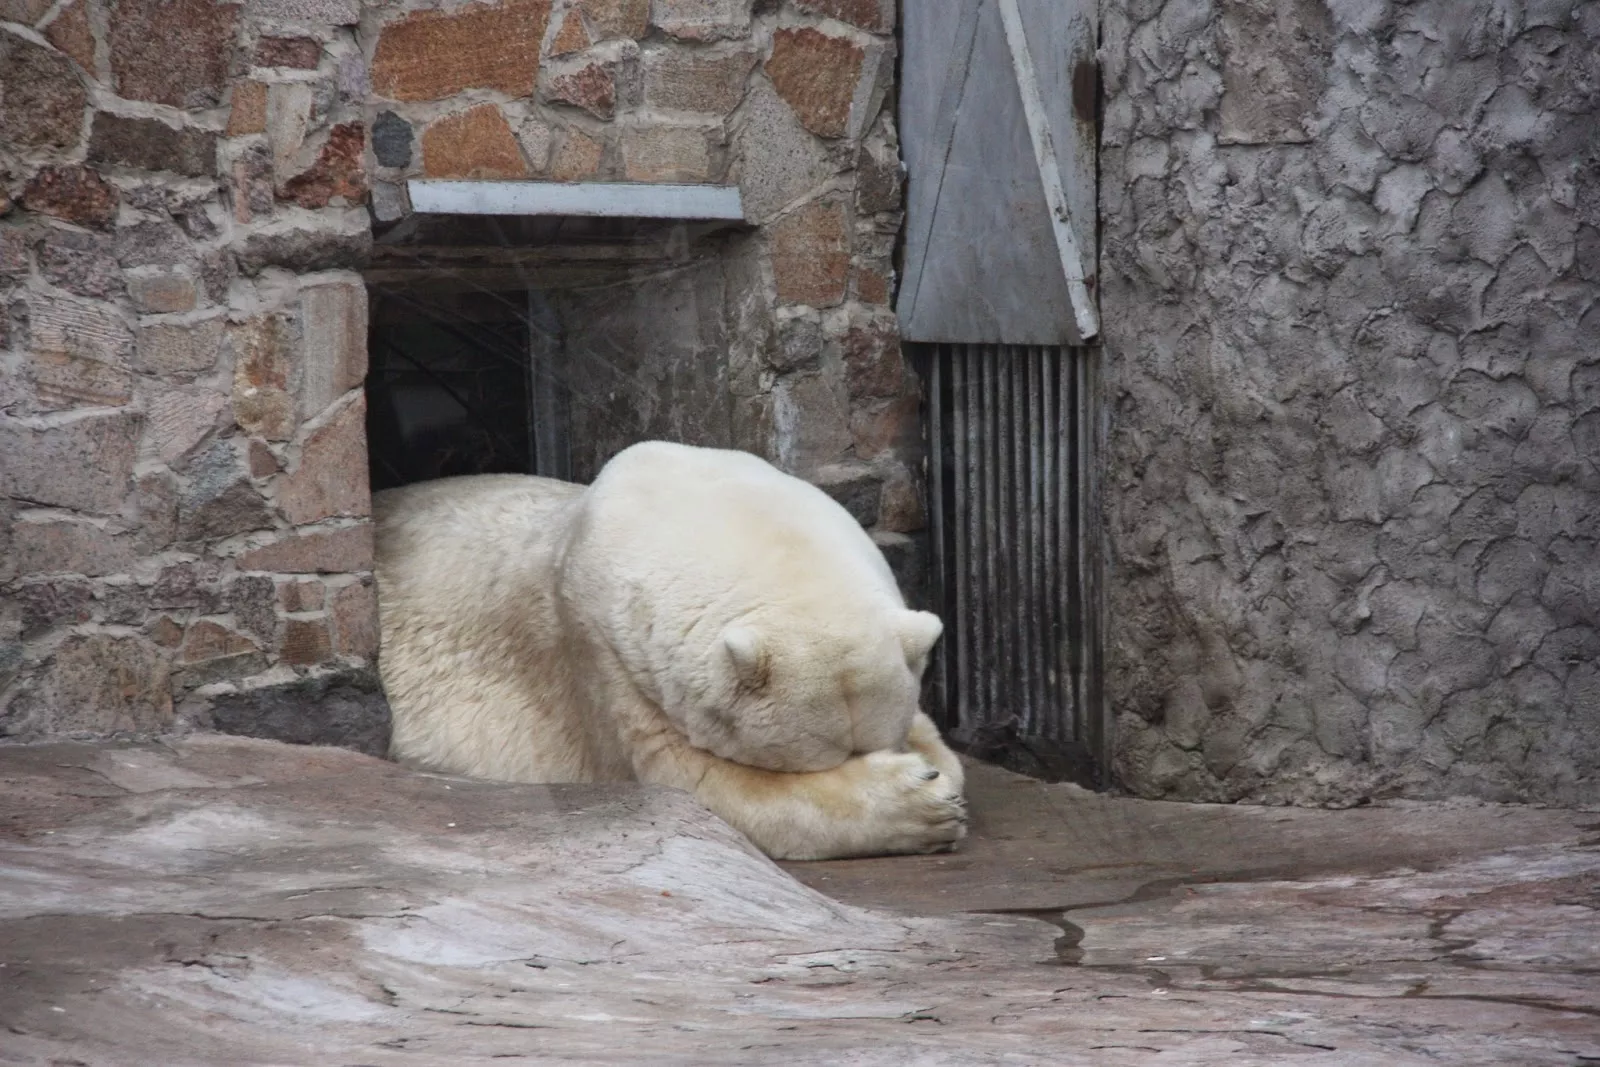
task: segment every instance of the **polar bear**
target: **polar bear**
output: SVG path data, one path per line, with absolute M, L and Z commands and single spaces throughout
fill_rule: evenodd
M 966 833 L 962 767 L 919 706 L 920 679 L 942 626 L 933 614 L 908 610 L 881 553 L 848 513 L 823 492 L 747 453 L 647 441 L 615 455 L 589 487 L 524 475 L 476 475 L 415 484 L 374 495 L 381 632 L 380 672 L 393 712 L 392 758 L 419 768 L 520 782 L 640 781 L 685 788 L 775 859 L 811 859 L 948 850 Z

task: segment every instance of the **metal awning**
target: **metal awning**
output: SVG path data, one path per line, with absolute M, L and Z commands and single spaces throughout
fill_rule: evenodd
M 738 186 L 612 182 L 479 181 L 466 180 L 414 179 L 406 181 L 412 212 L 426 214 L 498 216 L 558 216 L 616 218 L 744 221 L 742 202 Z

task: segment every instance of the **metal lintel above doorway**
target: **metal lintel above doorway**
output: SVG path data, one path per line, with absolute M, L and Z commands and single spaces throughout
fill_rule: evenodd
M 430 214 L 506 216 L 570 216 L 581 217 L 745 221 L 739 187 L 733 186 L 643 183 L 504 181 L 413 179 L 406 182 L 412 212 Z

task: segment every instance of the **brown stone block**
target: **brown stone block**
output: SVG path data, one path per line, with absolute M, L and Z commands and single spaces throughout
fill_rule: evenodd
M 367 194 L 367 177 L 364 169 L 365 129 L 361 122 L 338 124 L 331 128 L 315 162 L 308 169 L 284 182 L 281 192 L 283 197 L 309 209 L 325 207 L 337 196 L 352 205 L 364 202 Z
M 181 625 L 169 616 L 163 614 L 147 627 L 147 633 L 156 644 L 168 648 L 176 648 L 182 640 L 184 631 Z
M 874 33 L 889 33 L 894 29 L 895 15 L 894 0 L 796 0 L 797 9 L 808 14 L 835 19 Z
M 649 29 L 650 0 L 578 0 L 580 8 L 587 17 L 591 26 L 600 39 L 628 38 L 637 39 L 644 37 Z
M 855 187 L 857 215 L 866 215 L 899 210 L 902 205 L 902 174 L 899 156 L 893 144 L 883 137 L 872 137 L 863 143 L 857 155 Z
M 0 466 L 0 494 L 35 503 L 106 514 L 119 511 L 129 491 L 142 417 L 130 411 L 88 416 L 43 430 L 0 423 L 0 455 L 6 458 Z
M 265 442 L 253 438 L 248 445 L 247 464 L 251 477 L 258 479 L 265 479 L 278 472 L 281 468 L 276 456 Z
M 171 718 L 170 664 L 162 654 L 139 638 L 97 634 L 70 638 L 53 655 L 46 676 L 46 685 L 58 717 L 54 725 L 61 730 L 86 730 L 96 732 L 152 732 L 169 725 Z
M 77 295 L 102 299 L 114 299 L 123 295 L 125 289 L 115 253 L 115 242 L 109 234 L 90 233 L 51 226 L 45 229 L 36 245 L 36 260 L 41 274 L 55 286 Z
M 890 279 L 885 273 L 865 264 L 858 264 L 855 269 L 855 279 L 854 286 L 856 299 L 862 303 L 878 305 L 888 305 L 890 301 Z
M 831 36 L 809 27 L 778 29 L 773 36 L 772 52 L 765 65 L 765 71 L 779 95 L 787 102 L 803 126 L 816 135 L 831 138 L 841 137 L 847 132 L 850 113 L 860 79 L 865 55 L 864 50 L 848 39 Z
M 360 19 L 362 5 L 359 0 L 246 0 L 245 7 L 252 19 L 266 22 L 312 24 L 335 26 L 355 25 Z
M 12 618 L 20 617 L 20 638 L 26 642 L 51 631 L 89 622 L 94 616 L 94 601 L 92 584 L 82 580 L 67 578 L 45 581 L 26 581 L 13 587 L 8 600 L 19 609 Z
M 644 57 L 644 90 L 646 103 L 652 107 L 725 115 L 733 110 L 744 96 L 747 79 L 757 60 L 756 52 L 749 48 L 719 53 L 681 46 L 671 46 L 647 51 Z
M 205 108 L 219 103 L 227 75 L 240 6 L 207 0 L 116 0 L 109 17 L 109 44 L 111 65 L 119 95 L 127 99 L 149 101 L 181 108 Z
M 87 0 L 78 0 L 65 6 L 43 32 L 46 39 L 58 49 L 71 57 L 92 78 L 95 73 L 95 42 L 89 18 Z
M 181 562 L 162 568 L 147 594 L 147 602 L 157 609 L 188 608 L 210 613 L 219 609 L 220 604 L 215 585 L 220 572 L 220 564 L 211 560 Z
M 550 164 L 550 177 L 557 181 L 579 181 L 598 176 L 603 161 L 604 145 L 576 129 L 568 129 L 556 150 Z
M 340 588 L 334 595 L 330 609 L 335 631 L 334 649 L 342 655 L 371 659 L 378 653 L 379 633 L 376 589 L 370 578 Z
M 280 510 L 294 525 L 304 525 L 333 517 L 361 517 L 371 513 L 371 501 L 368 478 L 365 421 L 366 405 L 364 395 L 357 393 L 354 398 L 307 438 L 302 448 L 300 462 L 290 474 L 278 481 L 277 502 Z
M 201 620 L 188 627 L 177 661 L 187 664 L 237 655 L 241 653 L 257 651 L 259 646 L 249 638 L 211 620 Z
M 177 539 L 182 542 L 218 540 L 272 527 L 272 512 L 259 493 L 247 480 L 240 478 L 213 493 L 189 495 L 180 500 Z
M 236 680 L 260 673 L 269 665 L 266 653 L 257 650 L 236 653 L 205 660 L 185 666 L 172 674 L 172 685 L 175 691 L 182 692 L 223 680 Z
M 439 119 L 426 128 L 422 137 L 424 172 L 430 178 L 515 179 L 528 177 L 528 169 L 514 135 L 499 108 L 493 104 L 483 104 L 464 112 Z
M 238 155 L 232 163 L 230 193 L 235 221 L 244 224 L 270 217 L 274 210 L 276 200 L 271 153 L 264 145 L 251 145 Z
M 71 61 L 65 56 L 0 28 L 0 143 L 22 148 L 70 148 L 78 143 L 81 136 L 84 110 L 88 101 L 87 92 Z
M 115 232 L 118 263 L 125 269 L 145 267 L 197 266 L 193 248 L 183 231 L 174 221 L 163 220 L 141 221 L 119 226 Z M 148 204 L 140 209 L 146 211 L 162 211 L 166 199 L 162 195 L 156 206 Z M 160 196 L 160 190 L 152 190 L 153 195 Z
M 241 272 L 251 277 L 267 267 L 276 266 L 299 273 L 339 269 L 358 269 L 365 264 L 371 252 L 372 238 L 370 224 L 357 224 L 341 220 L 340 226 L 330 227 L 321 223 L 314 225 L 292 225 L 269 230 L 255 229 L 246 236 L 242 249 L 235 244 L 236 261 Z
M 168 471 L 157 471 L 139 477 L 135 483 L 134 504 L 137 521 L 136 533 L 140 549 L 145 552 L 154 552 L 165 548 L 176 538 L 177 524 L 178 494 L 176 478 Z
M 289 37 L 264 36 L 258 40 L 252 62 L 257 67 L 276 67 L 307 70 L 315 70 L 320 65 L 323 49 L 322 42 L 314 38 L 301 36 Z
M 818 307 L 830 307 L 843 301 L 848 278 L 850 254 L 844 205 L 836 200 L 812 201 L 774 223 L 770 230 L 770 245 L 774 276 L 779 302 L 785 304 L 807 304 Z
M 51 0 L 0 0 L 0 20 L 17 22 L 31 27 L 47 13 L 52 5 Z
M 841 340 L 841 350 L 845 368 L 847 386 L 852 399 L 868 398 L 877 399 L 896 397 L 903 391 L 906 377 L 905 363 L 900 348 L 897 319 L 892 315 L 878 315 L 852 324 Z
M 50 520 L 46 521 L 19 521 L 14 525 L 12 549 L 16 571 L 20 575 L 77 574 L 93 577 L 119 573 L 128 570 L 137 555 L 129 539 L 89 522 Z
M 907 472 L 900 470 L 885 481 L 881 495 L 877 526 L 879 530 L 898 533 L 909 533 L 924 529 L 927 525 L 926 514 L 918 487 Z
M 895 399 L 857 408 L 850 416 L 850 428 L 854 443 L 855 454 L 862 459 L 871 459 L 887 452 L 915 446 L 921 435 L 921 411 L 920 398 L 915 395 L 907 395 Z
M 217 441 L 187 465 L 187 485 L 180 498 L 178 536 L 183 542 L 220 539 L 271 527 L 274 523 L 271 510 L 243 471 L 240 457 L 230 438 Z
M 287 440 L 292 436 L 296 425 L 293 400 L 288 388 L 293 356 L 293 333 L 289 322 L 282 315 L 262 315 L 229 328 L 228 335 L 234 358 L 232 401 L 236 423 L 246 432 L 272 440 Z
M 223 319 L 219 316 L 194 323 L 178 323 L 162 322 L 143 325 L 138 332 L 137 363 L 141 370 L 159 375 L 191 375 L 210 370 L 216 363 L 224 328 Z
M 327 626 L 324 619 L 285 619 L 279 653 L 281 662 L 297 666 L 306 666 L 324 663 L 332 657 L 332 648 Z
M 35 351 L 29 355 L 29 368 L 38 407 L 49 409 L 66 409 L 78 407 L 119 407 L 131 400 L 132 374 L 126 367 L 68 353 Z
M 473 88 L 496 90 L 515 97 L 532 96 L 538 71 L 538 58 L 550 13 L 550 0 L 506 0 L 498 4 L 473 4 L 452 12 L 414 11 L 382 28 L 373 58 L 372 87 L 376 95 L 397 100 L 439 100 Z
M 629 128 L 623 134 L 622 149 L 625 176 L 629 181 L 695 183 L 708 181 L 711 163 L 706 128 L 691 126 L 658 126 Z
M 750 30 L 751 0 L 653 0 L 651 7 L 651 22 L 668 35 L 682 39 L 705 41 L 736 38 L 748 36 Z
M 548 55 L 559 56 L 582 51 L 593 43 L 588 32 L 584 26 L 582 16 L 576 8 L 567 12 L 560 27 L 552 39 Z
M 190 393 L 177 390 L 161 390 L 146 393 L 146 443 L 164 462 L 173 463 L 188 455 L 218 428 L 221 414 L 228 404 L 226 398 L 208 391 Z
M 355 526 L 326 531 L 315 531 L 287 538 L 244 553 L 238 560 L 239 569 L 287 573 L 342 573 L 369 570 L 373 567 L 373 536 L 371 524 L 363 523 Z
M 325 591 L 322 581 L 313 580 L 283 582 L 277 586 L 278 606 L 284 613 L 295 613 L 321 610 L 324 603 Z
M 192 310 L 197 306 L 198 298 L 194 279 L 182 269 L 158 269 L 152 271 L 130 274 L 125 277 L 128 290 L 138 312 L 145 314 L 177 313 Z
M 94 115 L 87 156 L 90 162 L 125 166 L 152 171 L 169 171 L 189 176 L 208 176 L 215 173 L 217 135 L 210 131 L 188 128 L 176 128 L 159 119 L 129 118 L 100 112 Z
M 26 278 L 30 271 L 30 266 L 28 250 L 34 236 L 31 230 L 7 227 L 0 229 L 0 281 L 13 282 Z
M 362 385 L 366 377 L 368 357 L 367 344 L 368 325 L 366 288 L 358 281 L 338 281 L 308 286 L 301 291 L 302 347 L 302 382 L 300 392 L 300 410 L 303 418 L 315 417 L 350 390 Z
M 270 642 L 275 636 L 277 628 L 276 585 L 272 578 L 261 575 L 244 575 L 236 578 L 226 586 L 223 599 L 226 608 L 232 612 L 241 630 L 261 640 Z
M 837 462 L 847 455 L 852 445 L 848 406 L 841 387 L 822 374 L 797 374 L 781 379 L 774 390 L 774 436 L 780 467 L 791 472 L 808 472 L 826 464 Z
M 134 352 L 134 335 L 124 320 L 111 306 L 92 301 L 57 295 L 31 294 L 28 303 L 30 346 L 36 352 L 71 354 L 113 365 L 125 365 Z
M 267 118 L 268 86 L 261 81 L 244 80 L 233 83 L 231 108 L 225 133 L 228 138 L 265 132 Z
M 541 95 L 547 102 L 564 103 L 578 107 L 603 120 L 609 120 L 615 113 L 616 93 L 615 80 L 611 71 L 604 63 L 590 63 L 572 73 L 550 77 Z

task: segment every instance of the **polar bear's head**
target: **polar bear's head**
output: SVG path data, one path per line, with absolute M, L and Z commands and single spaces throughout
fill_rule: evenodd
M 796 631 L 791 617 L 781 629 L 758 617 L 725 627 L 715 642 L 708 666 L 717 679 L 676 715 L 692 744 L 736 762 L 778 771 L 799 772 L 831 769 L 855 754 L 902 748 L 919 704 L 920 685 L 930 651 L 942 632 L 942 621 L 930 613 L 900 609 L 878 617 Z

